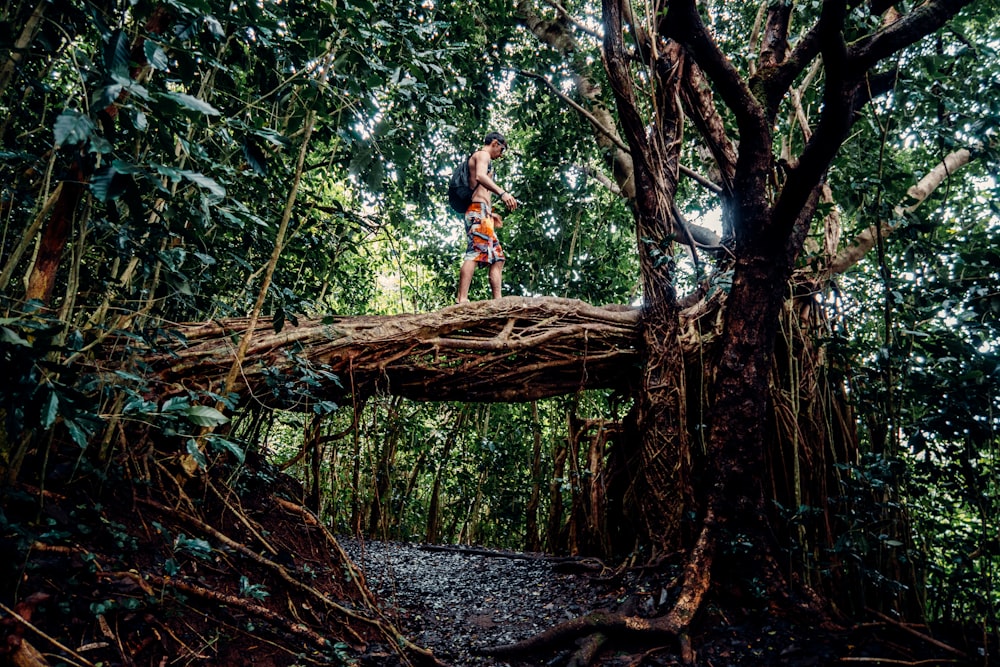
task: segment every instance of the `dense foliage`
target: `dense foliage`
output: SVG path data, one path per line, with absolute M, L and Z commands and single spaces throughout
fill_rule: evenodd
M 7 4 L 0 17 L 0 388 L 5 428 L 0 466 L 8 486 L 30 476 L 23 462 L 42 458 L 53 437 L 80 447 L 83 459 L 100 465 L 115 461 L 116 431 L 124 422 L 153 426 L 176 449 L 210 465 L 211 456 L 248 457 L 294 472 L 338 531 L 360 531 L 377 538 L 458 541 L 528 549 L 607 551 L 599 530 L 587 534 L 587 498 L 598 479 L 581 443 L 604 442 L 603 421 L 615 424 L 627 408 L 618 397 L 598 394 L 520 405 L 411 404 L 389 398 L 343 406 L 313 401 L 312 412 L 274 414 L 222 388 L 162 402 L 146 392 L 145 378 L 121 371 L 113 384 L 98 384 L 74 368 L 111 334 L 153 344 L 171 322 L 245 316 L 255 310 L 273 318 L 275 328 L 294 326 L 303 315 L 426 312 L 452 303 L 462 242 L 460 219 L 446 208 L 443 191 L 452 164 L 478 146 L 483 133 L 498 128 L 508 135 L 513 151 L 499 164 L 497 180 L 520 199 L 500 233 L 511 259 L 505 264 L 505 293 L 573 297 L 596 303 L 634 303 L 640 296 L 638 241 L 628 206 L 607 172 L 610 149 L 595 140 L 594 128 L 563 99 L 585 73 L 600 88 L 599 6 L 583 2 L 564 5 L 575 19 L 579 42 L 569 51 L 547 45 L 501 0 Z M 920 570 L 928 618 L 975 625 L 1000 634 L 1000 117 L 996 2 L 978 2 L 936 36 L 899 55 L 891 93 L 868 106 L 828 176 L 833 202 L 846 238 L 889 219 L 894 230 L 863 260 L 816 297 L 830 306 L 830 338 L 822 341 L 832 371 L 850 387 L 865 457 L 851 469 L 841 493 L 845 526 L 838 549 L 859 561 L 873 550 L 905 552 L 899 560 Z M 741 72 L 754 66 L 750 45 L 758 3 L 707 3 L 718 41 Z M 959 147 L 973 152 L 973 160 L 917 209 L 900 212 L 915 181 Z M 718 228 L 715 194 L 690 180 L 680 190 L 688 219 Z M 905 543 L 882 525 L 882 508 L 870 506 L 872 488 L 893 506 L 904 505 L 914 532 Z M 232 436 L 216 438 L 207 458 L 192 444 L 204 429 L 233 418 Z M 802 141 L 794 108 L 774 136 L 784 145 Z M 677 250 L 682 292 L 704 268 Z M 693 141 L 683 150 L 691 168 L 710 176 L 707 155 Z M 892 594 L 894 572 L 868 571 L 873 594 Z M 822 107 L 820 87 L 802 87 L 802 109 Z M 532 9 L 565 27 L 572 21 L 546 2 Z M 859 32 L 878 19 L 860 6 L 850 15 Z M 819 12 L 819 2 L 794 6 L 802 24 Z M 795 522 L 809 523 L 810 507 L 783 508 Z M 822 260 L 819 236 L 804 271 Z M 484 275 L 477 275 L 473 295 L 485 295 Z M 727 288 L 724 273 L 715 274 L 714 290 Z M 812 554 L 822 570 L 833 554 Z

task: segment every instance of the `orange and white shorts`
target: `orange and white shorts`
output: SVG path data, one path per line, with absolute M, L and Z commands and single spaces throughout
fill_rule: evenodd
M 472 260 L 482 265 L 486 266 L 505 261 L 505 256 L 494 227 L 494 217 L 489 205 L 479 202 L 473 202 L 465 213 L 465 226 L 468 239 L 464 260 Z

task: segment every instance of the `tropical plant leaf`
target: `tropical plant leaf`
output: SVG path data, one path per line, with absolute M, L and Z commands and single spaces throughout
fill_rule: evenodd
M 89 117 L 73 109 L 65 109 L 57 118 L 54 126 L 55 146 L 75 145 L 87 141 L 95 130 L 95 125 Z
M 211 116 L 218 116 L 222 113 L 210 104 L 191 95 L 184 93 L 170 92 L 160 93 L 160 96 L 173 101 L 182 107 Z
M 237 443 L 226 437 L 211 437 L 210 441 L 215 448 L 224 450 L 230 453 L 242 464 L 245 460 L 245 452 Z
M 123 30 L 116 30 L 112 34 L 105 46 L 104 54 L 106 71 L 109 76 L 117 76 L 129 79 L 130 55 L 128 38 Z
M 200 173 L 186 170 L 182 170 L 177 173 L 185 178 L 198 185 L 206 189 L 214 196 L 222 200 L 226 195 L 226 189 L 210 177 Z
M 160 45 L 150 39 L 146 39 L 143 46 L 145 56 L 149 65 L 155 69 L 162 71 L 166 71 L 169 67 L 169 60 L 166 53 Z
M 221 425 L 229 421 L 229 418 L 213 407 L 200 405 L 192 405 L 183 412 L 191 422 L 199 426 L 204 426 L 209 427 Z

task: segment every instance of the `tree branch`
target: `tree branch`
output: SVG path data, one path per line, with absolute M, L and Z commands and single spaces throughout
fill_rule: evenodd
M 894 210 L 893 220 L 885 220 L 869 227 L 856 236 L 830 263 L 829 270 L 830 274 L 840 274 L 856 264 L 874 247 L 878 236 L 886 237 L 897 229 L 904 215 L 914 212 L 944 181 L 970 162 L 972 156 L 969 150 L 962 148 L 948 155 L 916 184 L 908 190 L 908 202 L 898 204 Z
M 790 232 L 843 142 L 852 123 L 856 83 L 851 79 L 843 30 L 847 9 L 846 3 L 839 1 L 824 2 L 820 18 L 817 24 L 826 77 L 823 95 L 823 110 L 815 131 L 807 143 L 796 165 L 789 168 L 787 180 L 776 200 L 769 232 L 776 239 L 785 239 Z
M 884 27 L 875 33 L 854 43 L 849 53 L 853 69 L 867 70 L 881 60 L 909 46 L 942 27 L 963 8 L 974 0 L 930 0 L 921 4 L 906 15 Z
M 760 104 L 738 72 L 709 34 L 699 15 L 693 0 L 676 0 L 671 2 L 668 12 L 663 13 L 658 29 L 661 35 L 672 38 L 682 44 L 715 86 L 722 100 L 735 116 L 740 132 L 741 148 L 752 148 L 746 142 L 760 143 L 764 136 L 771 136 Z M 761 148 L 754 144 L 753 149 Z
M 792 7 L 792 3 L 781 2 L 772 3 L 768 11 L 760 55 L 760 67 L 765 68 L 774 68 L 781 64 L 786 58 L 788 47 L 788 28 Z
M 559 3 L 554 0 L 545 0 L 546 4 L 554 8 L 559 14 L 560 18 L 570 23 L 583 33 L 591 36 L 599 40 L 603 40 L 603 35 L 600 33 L 584 25 L 576 19 Z
M 507 297 L 500 299 L 451 306 L 435 312 L 410 315 L 342 317 L 329 320 L 304 320 L 275 334 L 269 321 L 262 319 L 256 329 L 235 389 L 244 397 L 271 406 L 305 410 L 320 400 L 340 400 L 351 391 L 362 397 L 380 390 L 416 400 L 523 401 L 599 387 L 626 389 L 636 379 L 631 366 L 638 361 L 639 310 L 625 307 L 596 307 L 573 299 Z M 147 350 L 143 363 L 149 364 L 162 397 L 197 389 L 217 391 L 232 361 L 232 336 L 239 336 L 247 327 L 248 319 L 177 326 L 180 341 L 164 349 Z M 109 370 L 121 369 L 112 360 L 125 357 L 112 346 L 101 353 Z M 284 379 L 277 394 L 269 383 L 276 374 Z M 126 341 L 109 339 L 111 345 L 122 345 Z M 297 382 L 304 373 L 310 382 Z
M 628 152 L 629 148 L 622 140 L 591 113 L 557 88 L 545 77 L 539 74 L 525 70 L 517 70 L 518 73 L 541 82 L 554 94 L 561 100 L 576 111 L 588 121 L 596 131 L 602 134 L 617 147 L 621 150 Z

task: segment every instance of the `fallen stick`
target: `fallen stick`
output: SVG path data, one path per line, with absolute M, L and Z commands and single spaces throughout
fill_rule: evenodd
M 930 644 L 967 660 L 970 657 L 962 651 L 922 633 L 875 610 L 869 609 L 868 611 L 885 622 L 891 624 L 908 633 Z
M 0 603 L 0 609 L 10 615 L 27 628 L 59 649 L 72 656 L 82 664 L 88 667 L 94 667 L 94 663 L 91 662 L 71 649 L 67 647 L 54 638 L 44 632 L 22 616 L 2 603 Z

